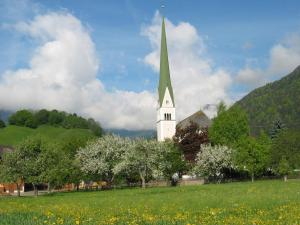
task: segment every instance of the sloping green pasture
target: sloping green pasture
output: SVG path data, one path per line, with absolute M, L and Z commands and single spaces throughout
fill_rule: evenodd
M 30 136 L 36 136 L 38 135 L 44 138 L 51 140 L 60 141 L 72 136 L 79 137 L 94 137 L 90 130 L 86 129 L 67 129 L 60 127 L 55 127 L 46 125 L 33 129 L 25 127 L 14 126 L 10 125 L 12 126 L 7 126 L 6 128 L 0 129 L 0 145 L 16 146 L 19 143 L 23 140 Z

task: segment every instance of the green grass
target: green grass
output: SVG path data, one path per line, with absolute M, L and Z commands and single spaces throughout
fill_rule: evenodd
M 15 146 L 23 140 L 30 136 L 34 136 L 38 135 L 44 138 L 49 138 L 47 139 L 53 140 L 60 141 L 70 136 L 84 136 L 91 137 L 95 136 L 89 131 L 91 130 L 83 129 L 67 129 L 60 127 L 56 127 L 45 125 L 37 128 L 38 129 L 33 129 L 25 127 L 13 126 L 7 126 L 6 128 L 0 129 L 0 145 L 4 145 Z
M 159 188 L 115 190 L 110 191 L 59 193 L 50 196 L 28 197 L 17 198 L 13 197 L 0 199 L 0 224 L 68 224 L 271 224 L 300 224 L 300 180 L 291 180 L 286 183 L 278 181 L 264 181 L 222 184 L 216 184 L 197 186 Z

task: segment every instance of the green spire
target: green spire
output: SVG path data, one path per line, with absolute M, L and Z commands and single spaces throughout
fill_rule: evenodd
M 163 17 L 162 25 L 161 44 L 160 66 L 160 76 L 158 89 L 160 106 L 162 105 L 166 89 L 168 87 L 173 104 L 175 106 L 174 98 L 173 93 L 170 77 L 169 66 L 168 57 L 167 44 L 166 39 L 165 24 L 164 19 Z

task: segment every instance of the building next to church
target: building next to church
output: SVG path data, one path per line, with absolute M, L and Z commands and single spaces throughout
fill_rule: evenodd
M 165 22 L 163 17 L 162 24 L 161 43 L 160 66 L 160 73 L 158 90 L 158 94 L 159 100 L 158 99 L 157 120 L 157 137 L 158 141 L 162 141 L 168 138 L 172 138 L 175 134 L 176 130 L 176 123 L 175 104 L 173 91 L 171 82 L 169 66 L 168 55 L 166 36 L 165 26 Z

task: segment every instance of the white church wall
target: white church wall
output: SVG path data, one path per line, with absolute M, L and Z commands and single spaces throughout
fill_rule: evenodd
M 175 108 L 171 97 L 168 88 L 166 88 L 165 95 L 163 101 L 162 106 L 158 108 L 157 113 L 157 135 L 158 141 L 162 141 L 166 139 L 167 138 L 171 138 L 175 135 L 176 127 L 176 119 Z

